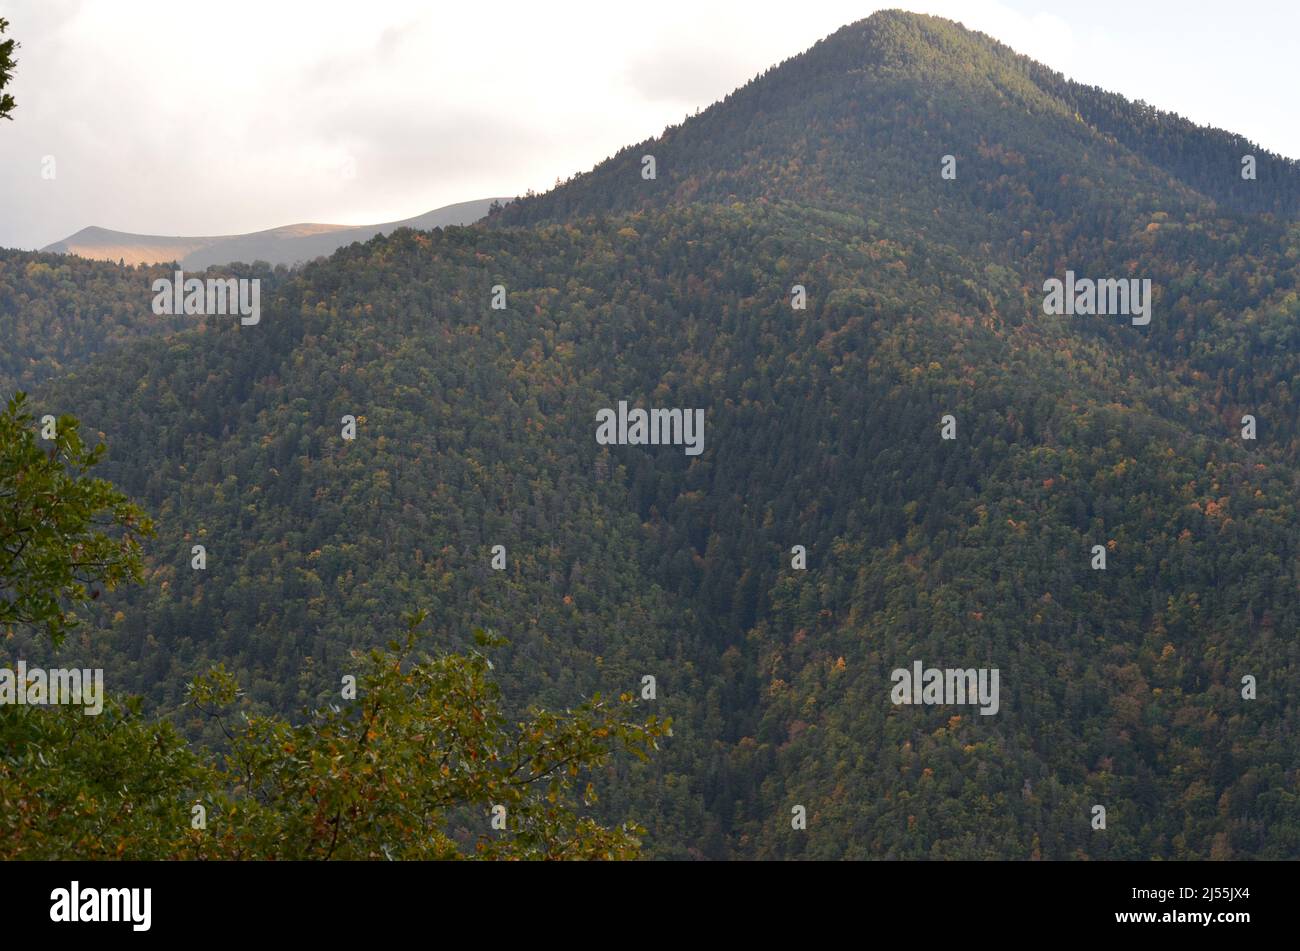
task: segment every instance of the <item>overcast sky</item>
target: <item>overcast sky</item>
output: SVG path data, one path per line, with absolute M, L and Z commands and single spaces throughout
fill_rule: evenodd
M 1245 135 L 1271 151 L 1300 158 L 1299 84 L 1300 2 L 1141 2 L 1130 0 L 945 0 L 873 4 L 836 0 L 544 3 L 287 0 L 0 0 L 0 13 L 21 45 L 12 92 L 18 104 L 12 122 L 0 121 L 0 247 L 41 247 L 89 225 L 153 234 L 237 234 L 301 221 L 359 224 L 401 219 L 456 201 L 544 189 L 715 101 L 768 67 L 879 8 L 900 7 L 957 19 L 1068 75 Z M 54 179 L 41 177 L 46 156 L 54 157 Z

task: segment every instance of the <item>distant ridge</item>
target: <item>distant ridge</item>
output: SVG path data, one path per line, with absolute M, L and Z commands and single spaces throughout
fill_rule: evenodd
M 507 203 L 510 198 L 479 199 L 441 207 L 409 219 L 372 225 L 353 226 L 310 223 L 293 224 L 248 234 L 216 236 L 175 236 L 135 234 L 91 226 L 41 249 L 45 252 L 71 254 L 92 260 L 123 261 L 129 265 L 165 263 L 175 261 L 185 268 L 196 269 L 239 261 L 249 263 L 259 260 L 273 264 L 294 265 L 327 255 L 340 247 L 405 227 L 420 230 L 472 223 L 486 216 L 493 201 Z

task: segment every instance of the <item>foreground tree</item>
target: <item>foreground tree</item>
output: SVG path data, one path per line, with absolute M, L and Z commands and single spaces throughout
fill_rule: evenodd
M 611 703 L 599 697 L 563 714 L 533 709 L 522 722 L 509 723 L 487 657 L 482 652 L 417 654 L 422 612 L 408 616 L 404 639 L 356 658 L 355 699 L 312 712 L 299 724 L 237 708 L 243 701 L 234 676 L 218 666 L 189 686 L 187 706 L 217 723 L 227 742 L 221 753 L 190 744 L 170 722 L 145 718 L 138 699 L 108 700 L 101 715 L 87 715 L 81 705 L 51 708 L 0 703 L 0 858 L 293 859 L 503 858 L 508 859 L 629 858 L 637 855 L 643 830 L 630 823 L 611 829 L 580 813 L 596 799 L 587 777 L 620 749 L 645 759 L 669 729 L 668 721 L 631 719 L 632 696 Z M 151 523 L 113 485 L 86 475 L 105 448 L 85 449 L 73 417 L 59 418 L 49 451 L 42 450 L 20 393 L 0 416 L 0 624 L 42 627 L 57 648 L 74 619 L 68 606 L 96 596 L 88 586 L 140 578 L 139 538 L 153 532 Z M 487 633 L 474 632 L 482 649 L 505 643 Z M 117 539 L 93 528 L 103 521 L 117 529 Z
M 87 449 L 80 436 L 78 421 L 72 417 L 46 418 L 40 427 L 50 446 L 43 449 L 34 419 L 25 408 L 26 395 L 20 392 L 10 399 L 0 418 L 0 633 L 24 624 L 44 631 L 56 648 L 69 630 L 77 624 L 76 608 L 98 597 L 100 588 L 110 590 L 124 582 L 141 580 L 141 538 L 154 534 L 150 519 L 107 481 L 90 477 L 87 472 L 103 458 L 104 444 Z
M 9 24 L 4 18 L 0 18 L 0 118 L 12 118 L 10 114 L 16 105 L 11 95 L 3 93 L 3 89 L 12 79 L 13 69 L 18 63 L 12 58 L 14 50 L 19 46 L 13 39 L 4 40 L 3 36 Z
M 190 825 L 190 791 L 214 781 L 214 772 L 167 721 L 152 722 L 142 716 L 138 699 L 106 702 L 100 716 L 86 716 L 78 705 L 53 708 L 8 705 L 0 707 L 0 860 L 43 859 L 165 858 L 177 854 L 176 838 Z
M 636 857 L 644 830 L 631 823 L 608 829 L 579 811 L 597 798 L 587 777 L 620 749 L 644 760 L 669 731 L 669 721 L 631 719 L 631 695 L 611 703 L 598 697 L 564 714 L 533 709 L 523 722 L 509 723 L 483 653 L 417 655 L 419 614 L 401 642 L 358 656 L 357 700 L 314 712 L 298 726 L 274 716 L 244 715 L 233 710 L 240 698 L 234 676 L 217 668 L 190 685 L 189 704 L 219 722 L 230 746 L 222 755 L 190 746 L 171 724 L 142 718 L 138 702 L 109 704 L 102 716 L 86 717 L 78 707 L 54 711 L 22 707 L 0 708 L 0 859 L 30 858 L 229 859 L 623 859 Z M 483 647 L 501 643 L 482 631 L 475 634 Z
M 248 716 L 236 731 L 221 717 L 230 745 L 220 770 L 226 795 L 208 799 L 209 832 L 190 836 L 192 855 L 207 857 L 298 859 L 441 859 L 467 857 L 520 859 L 635 858 L 643 830 L 629 823 L 610 830 L 579 813 L 577 800 L 587 807 L 595 802 L 595 791 L 585 777 L 620 749 L 645 760 L 668 729 L 668 722 L 631 720 L 632 697 L 625 694 L 613 704 L 597 697 L 574 710 L 558 713 L 534 709 L 523 722 L 508 723 L 487 657 L 479 652 L 418 657 L 415 651 L 422 613 L 411 616 L 404 640 L 359 657 L 358 698 L 342 707 L 330 706 L 296 727 L 276 717 Z M 234 678 L 219 669 L 191 685 L 189 702 L 212 717 L 238 699 Z M 480 647 L 504 643 L 483 631 L 474 632 Z

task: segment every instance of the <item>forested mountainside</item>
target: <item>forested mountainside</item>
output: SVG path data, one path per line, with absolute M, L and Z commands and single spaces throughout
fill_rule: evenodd
M 335 692 L 348 648 L 383 642 L 406 610 L 427 606 L 452 647 L 479 624 L 511 639 L 491 656 L 511 702 L 562 706 L 590 693 L 632 690 L 651 674 L 674 735 L 649 764 L 617 764 L 598 780 L 603 813 L 643 823 L 648 855 L 663 857 L 1043 858 L 1286 857 L 1300 850 L 1300 640 L 1296 372 L 1300 352 L 1295 165 L 1257 151 L 1260 177 L 1241 193 L 1238 142 L 1066 82 L 981 36 L 933 18 L 887 12 L 848 27 L 697 116 L 544 195 L 518 200 L 483 225 L 378 237 L 278 279 L 256 327 L 218 316 L 195 330 L 129 342 L 37 388 L 36 412 L 72 412 L 111 446 L 104 473 L 157 519 L 146 585 L 103 598 L 94 624 L 63 647 L 66 662 L 98 665 L 165 713 L 178 710 L 184 682 L 210 660 L 224 660 L 260 705 L 285 711 Z M 1000 710 L 892 704 L 890 672 L 914 663 L 1001 670 Z M 1044 314 L 1043 282 L 1065 273 L 1152 281 L 1152 321 Z M 704 448 L 598 445 L 596 412 L 619 404 L 704 409 Z M 22 367 L 70 359 L 49 342 L 77 328 L 22 302 L 46 257 L 6 252 L 4 307 L 31 341 Z M 130 299 L 140 272 L 107 269 L 104 292 L 69 278 L 71 300 Z M 191 545 L 206 545 L 207 569 L 191 570 Z M 808 809 L 807 830 L 790 828 L 794 805 Z M 1258 440 L 1241 439 L 1245 414 L 1258 420 Z M 340 438 L 343 416 L 356 416 L 356 440 Z M 1258 678 L 1258 699 L 1241 698 L 1245 675 Z M 1097 803 L 1107 807 L 1106 831 L 1089 825 Z M 492 570 L 492 546 L 506 547 L 506 569 Z M 1091 568 L 1094 545 L 1107 549 L 1106 570 Z M 942 156 L 955 157 L 956 178 L 940 177 Z M 806 547 L 807 568 L 792 567 L 792 547 Z
M 151 307 L 155 279 L 174 279 L 174 266 L 128 266 L 54 253 L 35 253 L 0 248 L 0 367 L 0 391 L 7 395 L 17 388 L 26 389 L 81 366 L 103 352 L 130 341 L 146 337 L 164 336 L 195 327 L 194 317 L 154 314 Z M 222 270 L 222 276 L 238 274 L 261 279 L 264 292 L 270 292 L 286 269 L 242 267 Z

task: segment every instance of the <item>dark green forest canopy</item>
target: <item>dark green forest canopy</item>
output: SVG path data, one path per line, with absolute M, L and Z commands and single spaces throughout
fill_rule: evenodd
M 68 655 L 206 736 L 184 707 L 183 684 L 210 661 L 224 660 L 263 710 L 293 710 L 330 697 L 351 649 L 375 646 L 414 603 L 428 607 L 446 633 L 491 626 L 511 639 L 495 658 L 507 704 L 564 706 L 596 691 L 617 695 L 653 675 L 674 736 L 650 763 L 612 760 L 597 778 L 602 814 L 645 825 L 645 854 L 664 857 L 1104 858 L 1294 856 L 1300 731 L 1296 392 L 1300 346 L 1295 165 L 1259 150 L 1259 180 L 1240 181 L 1241 142 L 1068 82 L 981 37 L 934 18 L 884 13 L 843 30 L 697 116 L 550 192 L 513 203 L 483 226 L 390 234 L 280 278 L 255 328 L 218 318 L 156 334 L 143 274 L 77 261 L 6 251 L 0 261 L 0 316 L 17 326 L 23 356 L 0 367 L 14 386 L 43 366 L 37 411 L 74 412 L 111 447 L 102 471 L 157 520 L 143 587 L 113 594 Z M 1043 315 L 1041 283 L 1065 272 L 1149 278 L 1156 291 L 1152 324 Z M 705 409 L 706 452 L 596 445 L 594 413 L 619 401 Z M 890 705 L 889 672 L 917 661 L 1001 669 L 1001 710 Z M 123 339 L 78 371 L 74 320 L 100 299 L 122 301 Z M 52 280 L 74 306 L 40 312 Z M 1104 835 L 1088 825 L 1094 803 L 1109 812 Z M 790 830 L 794 804 L 808 808 L 807 832 Z M 1259 440 L 1240 439 L 1244 414 L 1258 418 Z M 494 284 L 508 288 L 507 310 L 489 309 Z M 191 545 L 207 547 L 207 569 L 190 569 Z M 1258 678 L 1259 699 L 1242 701 L 1242 676 Z M 808 310 L 791 309 L 792 285 L 807 287 Z M 1089 569 L 1096 544 L 1110 553 L 1106 572 Z M 808 569 L 791 569 L 791 546 L 807 547 Z M 939 177 L 942 155 L 956 156 L 957 179 Z M 940 439 L 942 415 L 956 417 L 957 439 Z M 357 440 L 339 438 L 346 414 L 357 417 Z M 656 156 L 657 179 L 641 178 L 642 155 Z M 506 570 L 489 567 L 496 544 L 507 548 Z

